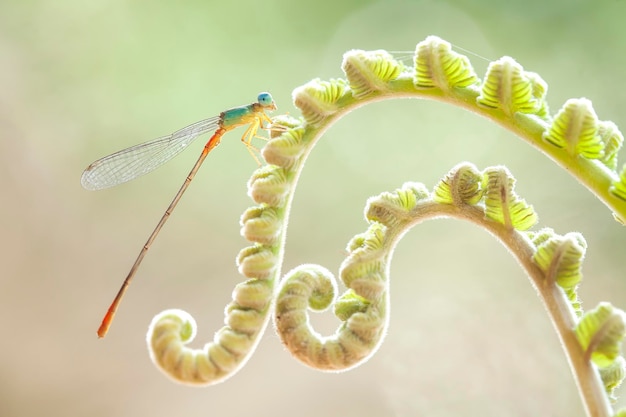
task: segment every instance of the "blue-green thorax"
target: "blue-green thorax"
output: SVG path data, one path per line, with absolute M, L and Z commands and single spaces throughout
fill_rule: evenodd
M 255 112 L 253 108 L 256 103 L 248 105 L 232 108 L 225 111 L 220 114 L 221 123 L 222 127 L 236 126 L 247 123 L 247 121 L 253 116 Z
M 261 93 L 259 96 L 259 101 L 245 106 L 236 107 L 226 110 L 220 114 L 220 125 L 225 128 L 238 126 L 249 123 L 255 119 L 259 119 L 261 114 L 261 118 L 268 118 L 264 115 L 265 110 L 276 110 L 276 106 L 269 93 Z

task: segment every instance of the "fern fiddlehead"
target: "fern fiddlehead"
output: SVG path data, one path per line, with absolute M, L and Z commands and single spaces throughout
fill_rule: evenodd
M 609 415 L 610 408 L 597 388 L 599 375 L 579 351 L 592 358 L 600 346 L 613 345 L 623 339 L 623 314 L 615 309 L 609 315 L 613 331 L 574 332 L 577 323 L 585 321 L 576 293 L 580 277 L 580 264 L 586 245 L 579 234 L 559 236 L 547 228 L 537 232 L 524 232 L 536 223 L 535 211 L 513 193 L 513 178 L 501 166 L 480 172 L 468 163 L 455 168 L 430 193 L 423 185 L 410 183 L 394 193 L 388 193 L 368 202 L 367 217 L 371 227 L 363 234 L 355 237 L 348 246 L 349 255 L 340 268 L 340 277 L 349 290 L 336 299 L 337 286 L 329 270 L 313 265 L 304 265 L 288 273 L 278 287 L 289 211 L 296 183 L 310 150 L 329 126 L 350 110 L 373 101 L 399 97 L 430 98 L 461 106 L 495 121 L 535 146 L 567 170 L 604 202 L 621 222 L 626 218 L 626 165 L 619 175 L 615 170 L 623 136 L 612 122 L 599 121 L 587 99 L 572 99 L 552 118 L 545 100 L 547 85 L 537 74 L 526 71 L 511 58 L 505 57 L 490 64 L 484 82 L 476 76 L 467 58 L 452 51 L 448 43 L 431 36 L 417 46 L 414 67 L 406 67 L 384 51 L 350 51 L 344 55 L 343 69 L 347 78 L 327 81 L 314 80 L 294 90 L 294 103 L 302 111 L 303 121 L 284 116 L 273 119 L 278 128 L 262 153 L 269 165 L 258 170 L 249 182 L 249 194 L 257 205 L 242 214 L 242 234 L 253 244 L 240 252 L 237 260 L 240 272 L 249 279 L 235 287 L 232 302 L 226 307 L 226 324 L 202 350 L 184 346 L 194 335 L 193 318 L 174 310 L 165 312 L 154 318 L 147 338 L 152 358 L 163 371 L 182 383 L 211 384 L 232 375 L 251 355 L 275 305 L 275 324 L 284 344 L 306 365 L 329 370 L 349 369 L 367 359 L 379 346 L 386 329 L 388 317 L 388 266 L 396 241 L 412 226 L 431 217 L 458 217 L 478 223 L 500 239 L 518 259 L 536 286 L 545 290 L 543 298 L 568 355 L 575 375 L 591 415 Z M 308 323 L 307 308 L 320 310 L 332 305 L 342 324 L 334 335 L 322 338 Z M 616 387 L 625 371 L 622 357 L 607 355 L 613 359 L 602 362 L 604 386 Z M 601 340 L 587 343 L 588 338 Z

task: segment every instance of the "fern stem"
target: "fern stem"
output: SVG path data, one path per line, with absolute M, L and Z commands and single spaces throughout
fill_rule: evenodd
M 614 170 L 614 155 L 623 140 L 620 132 L 597 119 L 588 102 L 581 100 L 568 102 L 554 119 L 549 115 L 544 97 L 547 87 L 537 74 L 524 71 L 512 58 L 505 57 L 491 64 L 483 83 L 475 75 L 467 58 L 452 52 L 449 44 L 433 36 L 416 46 L 415 68 L 406 68 L 385 51 L 349 51 L 344 57 L 343 67 L 347 80 L 312 81 L 294 91 L 294 102 L 302 111 L 303 121 L 280 117 L 273 120 L 280 129 L 262 152 L 268 165 L 256 171 L 249 183 L 249 194 L 257 204 L 242 215 L 242 233 L 253 245 L 241 251 L 238 260 L 240 272 L 249 279 L 236 287 L 231 304 L 226 307 L 226 324 L 203 349 L 189 349 L 183 345 L 195 335 L 195 325 L 191 317 L 176 311 L 164 312 L 153 320 L 148 336 L 151 357 L 163 371 L 181 383 L 210 384 L 223 380 L 240 368 L 251 355 L 265 329 L 275 302 L 275 321 L 284 343 L 303 363 L 322 369 L 347 369 L 367 359 L 380 345 L 387 326 L 389 262 L 396 243 L 409 228 L 427 219 L 437 217 L 456 217 L 476 223 L 493 234 L 515 255 L 537 289 L 561 341 L 589 416 L 610 417 L 612 412 L 597 370 L 585 356 L 574 330 L 577 322 L 576 312 L 558 281 L 541 269 L 536 259 L 536 243 L 521 231 L 534 224 L 535 216 L 506 189 L 484 196 L 471 169 L 463 175 L 453 176 L 432 195 L 422 186 L 412 186 L 391 198 L 394 203 L 372 214 L 370 229 L 350 242 L 351 253 L 342 266 L 342 279 L 350 290 L 335 301 L 335 279 L 323 268 L 309 264 L 289 274 L 276 290 L 281 275 L 288 218 L 297 182 L 307 157 L 323 133 L 346 113 L 371 102 L 393 98 L 424 98 L 446 102 L 469 110 L 501 125 L 540 150 L 575 177 L 611 209 L 618 220 L 626 221 L 626 171 L 621 177 Z M 310 328 L 306 308 L 323 308 L 333 302 L 337 315 L 344 323 L 331 338 L 322 338 Z M 486 186 L 507 187 L 507 176 L 494 171 Z M 570 119 L 579 122 L 578 130 L 568 128 Z M 576 281 L 567 290 L 575 291 Z

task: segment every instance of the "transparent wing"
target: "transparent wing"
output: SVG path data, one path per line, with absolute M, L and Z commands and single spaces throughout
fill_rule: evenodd
M 200 121 L 177 131 L 168 136 L 161 137 L 117 152 L 102 158 L 89 165 L 82 174 L 81 183 L 84 188 L 90 190 L 99 190 L 115 186 L 151 172 L 171 159 L 185 149 L 198 136 L 215 130 L 219 127 L 220 116 L 210 118 Z

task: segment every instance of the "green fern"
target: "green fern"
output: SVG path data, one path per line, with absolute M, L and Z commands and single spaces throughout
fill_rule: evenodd
M 303 265 L 282 276 L 287 221 L 298 178 L 314 145 L 333 123 L 357 107 L 385 98 L 408 97 L 435 99 L 459 106 L 498 123 L 540 150 L 583 184 L 611 210 L 618 221 L 626 220 L 626 165 L 616 173 L 623 136 L 612 122 L 599 121 L 588 99 L 570 99 L 552 117 L 546 101 L 547 86 L 540 76 L 527 70 L 508 56 L 491 63 L 481 82 L 467 58 L 453 51 L 450 44 L 432 35 L 416 47 L 415 68 L 406 67 L 386 51 L 348 51 L 342 65 L 346 78 L 327 81 L 315 79 L 294 90 L 293 101 L 303 114 L 301 119 L 285 116 L 275 117 L 263 155 L 268 165 L 257 170 L 249 182 L 249 194 L 256 204 L 241 216 L 242 233 L 252 244 L 240 252 L 237 261 L 240 273 L 248 279 L 236 286 L 231 303 L 226 308 L 225 326 L 217 332 L 214 341 L 201 350 L 183 346 L 196 334 L 193 319 L 180 311 L 166 311 L 154 319 L 147 337 L 152 358 L 162 371 L 181 383 L 208 384 L 219 382 L 236 372 L 254 350 L 272 315 L 283 344 L 298 360 L 319 370 L 347 370 L 367 360 L 380 346 L 388 327 L 390 263 L 395 246 L 408 229 L 432 218 L 451 217 L 469 221 L 485 229 L 506 246 L 526 272 L 545 305 L 570 363 L 588 415 L 615 416 L 607 400 L 624 377 L 624 361 L 619 355 L 619 344 L 624 336 L 624 313 L 606 303 L 585 314 L 578 296 L 586 243 L 578 232 L 559 235 L 549 228 L 532 231 L 538 220 L 535 210 L 514 192 L 515 178 L 505 167 L 491 167 L 481 171 L 470 163 L 460 163 L 441 179 L 430 192 L 424 184 L 408 182 L 400 188 L 369 199 L 365 211 L 367 230 L 350 240 L 339 276 L 346 289 L 340 296 L 335 278 L 327 269 L 317 265 Z M 331 307 L 341 323 L 331 336 L 322 336 L 313 329 L 307 311 Z

